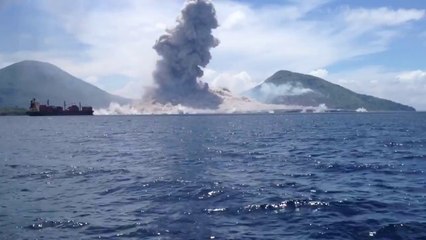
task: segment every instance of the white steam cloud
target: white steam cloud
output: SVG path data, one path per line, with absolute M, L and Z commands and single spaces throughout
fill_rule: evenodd
M 308 88 L 304 88 L 303 86 L 299 84 L 295 85 L 289 84 L 283 84 L 278 86 L 272 83 L 263 83 L 265 84 L 261 84 L 257 90 L 250 93 L 250 96 L 259 101 L 262 102 L 268 103 L 272 103 L 276 98 L 286 96 L 293 96 L 302 95 L 308 93 L 313 92 L 313 90 Z

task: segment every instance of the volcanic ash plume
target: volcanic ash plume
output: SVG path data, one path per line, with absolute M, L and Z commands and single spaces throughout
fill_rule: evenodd
M 199 82 L 198 79 L 203 76 L 203 67 L 207 66 L 211 58 L 210 49 L 217 46 L 219 42 L 212 34 L 212 30 L 218 27 L 215 10 L 213 4 L 208 0 L 188 0 L 180 16 L 177 21 L 178 23 L 175 28 L 167 31 L 167 33 L 159 38 L 154 47 L 157 53 L 163 58 L 157 62 L 157 67 L 153 74 L 156 86 L 150 97 L 155 101 L 164 104 L 170 103 L 174 105 L 180 104 L 196 108 L 207 108 L 216 109 L 221 104 L 222 99 L 211 91 L 206 83 Z

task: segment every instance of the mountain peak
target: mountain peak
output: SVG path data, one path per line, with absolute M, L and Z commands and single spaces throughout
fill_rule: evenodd
M 277 77 L 281 77 L 290 76 L 288 77 L 300 76 L 314 78 L 319 78 L 317 77 L 312 75 L 300 73 L 287 70 L 280 70 L 273 74 L 271 78 Z
M 23 60 L 25 61 L 18 62 L 8 66 L 3 69 L 0 69 L 9 72 L 9 74 L 12 73 L 16 76 L 21 75 L 31 75 L 31 73 L 34 77 L 47 78 L 50 76 L 52 77 L 59 78 L 58 74 L 59 75 L 67 75 L 67 77 L 72 76 L 60 68 L 50 63 L 46 62 L 31 60 Z
M 46 62 L 39 61 L 33 60 L 24 60 L 19 62 L 18 62 L 11 65 L 9 67 L 43 67 L 53 67 L 57 68 L 58 67 L 50 63 Z
M 300 73 L 296 73 L 291 71 L 285 70 L 281 70 L 279 71 L 278 71 L 270 77 L 270 79 L 279 78 L 289 77 L 293 77 L 296 76 L 301 75 Z

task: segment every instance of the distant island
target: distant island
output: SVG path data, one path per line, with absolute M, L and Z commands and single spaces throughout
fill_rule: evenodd
M 115 102 L 121 104 L 128 104 L 132 100 L 110 94 L 82 80 L 77 78 L 55 66 L 49 63 L 34 61 L 22 61 L 0 69 L 0 112 L 4 114 L 14 112 L 18 109 L 28 109 L 31 99 L 35 98 L 43 103 L 49 100 L 51 104 L 62 106 L 64 101 L 68 104 L 77 104 L 80 102 L 98 108 L 108 107 L 111 102 Z
M 413 107 L 408 106 L 388 100 L 366 95 L 356 93 L 350 90 L 317 77 L 283 70 L 279 71 L 259 85 L 245 93 L 245 95 L 265 103 L 294 105 L 303 106 L 317 106 L 324 104 L 331 109 L 345 110 L 392 111 L 416 111 Z

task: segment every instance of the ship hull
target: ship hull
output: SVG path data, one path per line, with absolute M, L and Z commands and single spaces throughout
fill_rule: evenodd
M 29 111 L 25 113 L 29 116 L 92 116 L 93 114 L 93 112 L 82 112 L 84 111 L 76 112 L 62 112 L 54 113 L 56 112 L 51 113 L 45 112 L 31 112 Z

